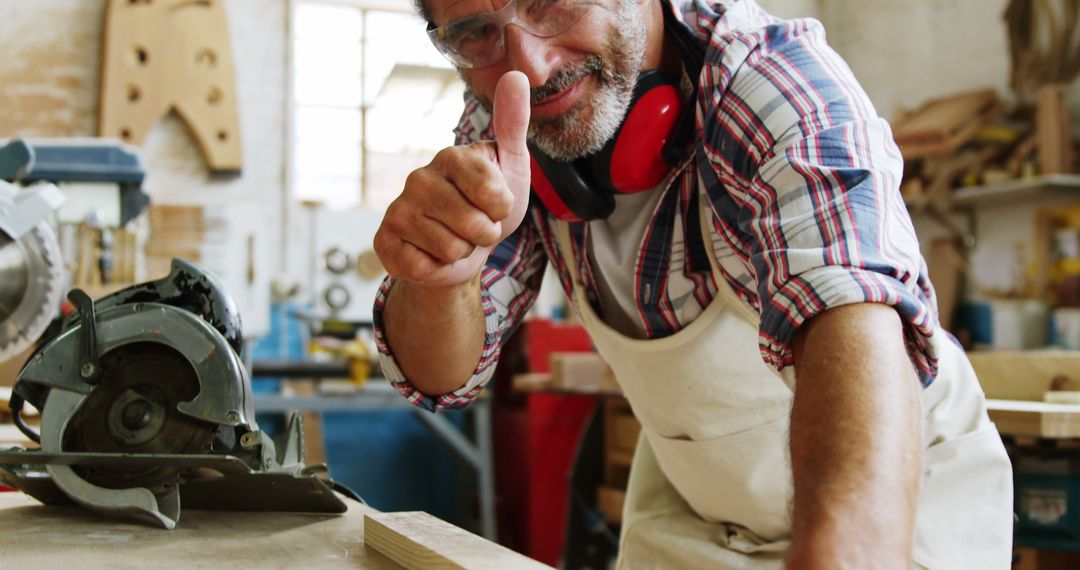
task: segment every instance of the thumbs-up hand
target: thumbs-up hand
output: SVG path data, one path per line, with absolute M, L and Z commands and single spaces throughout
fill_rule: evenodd
M 479 273 L 493 247 L 516 230 L 521 223 L 527 210 L 530 181 L 530 162 L 526 142 L 530 113 L 530 96 L 528 80 L 522 73 L 511 71 L 500 77 L 494 98 L 493 121 L 496 143 L 488 141 L 442 149 L 428 165 L 412 172 L 407 179 L 403 192 L 390 206 L 374 239 L 374 250 L 391 276 L 421 285 L 445 288 L 468 281 Z

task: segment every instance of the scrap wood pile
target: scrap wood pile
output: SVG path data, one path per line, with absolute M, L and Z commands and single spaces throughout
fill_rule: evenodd
M 931 100 L 913 111 L 900 113 L 894 120 L 894 136 L 905 160 L 904 180 L 901 189 L 906 201 L 913 207 L 923 206 L 931 202 L 947 201 L 950 190 L 960 186 L 971 186 L 999 179 L 1019 178 L 1033 163 L 1035 146 L 1031 113 L 1023 109 L 1009 110 L 994 90 L 986 89 Z
M 958 94 L 933 100 L 910 112 L 902 112 L 894 119 L 894 133 L 906 162 L 902 191 L 910 207 L 947 206 L 952 189 L 1049 174 L 1077 173 L 1076 143 L 1071 135 L 1072 126 L 1065 97 L 1070 83 L 1080 75 L 1080 27 L 1075 24 L 1080 18 L 1080 0 L 1010 0 L 1003 16 L 1008 36 L 1014 104 L 1008 105 L 992 90 L 987 89 Z

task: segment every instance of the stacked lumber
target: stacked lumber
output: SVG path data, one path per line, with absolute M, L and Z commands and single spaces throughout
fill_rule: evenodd
M 951 155 L 976 136 L 981 128 L 998 115 L 1003 105 L 995 92 L 989 88 L 931 100 L 912 112 L 904 114 L 894 127 L 894 136 L 906 159 Z
M 1071 173 L 1077 170 L 1070 131 L 1071 122 L 1061 86 L 1047 86 L 1035 104 L 1007 106 L 992 89 L 984 89 L 951 95 L 928 101 L 912 111 L 900 110 L 893 126 L 894 137 L 905 160 L 905 170 L 901 190 L 908 205 L 914 210 L 932 206 L 939 210 L 947 209 L 953 189 L 984 185 L 1047 174 Z

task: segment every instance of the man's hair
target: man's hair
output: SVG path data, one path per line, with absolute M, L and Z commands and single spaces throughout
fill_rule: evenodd
M 428 23 L 432 22 L 431 16 L 427 6 L 425 0 L 414 0 L 414 5 L 418 14 Z

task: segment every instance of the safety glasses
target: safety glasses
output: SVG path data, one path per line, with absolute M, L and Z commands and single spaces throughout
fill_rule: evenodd
M 565 32 L 579 21 L 590 6 L 597 4 L 596 0 L 509 0 L 506 5 L 495 11 L 478 13 L 449 23 L 439 27 L 429 24 L 427 33 L 436 48 L 455 66 L 468 69 L 487 67 L 501 60 L 505 54 L 505 27 L 509 24 L 514 24 L 531 34 L 543 38 L 549 38 Z

